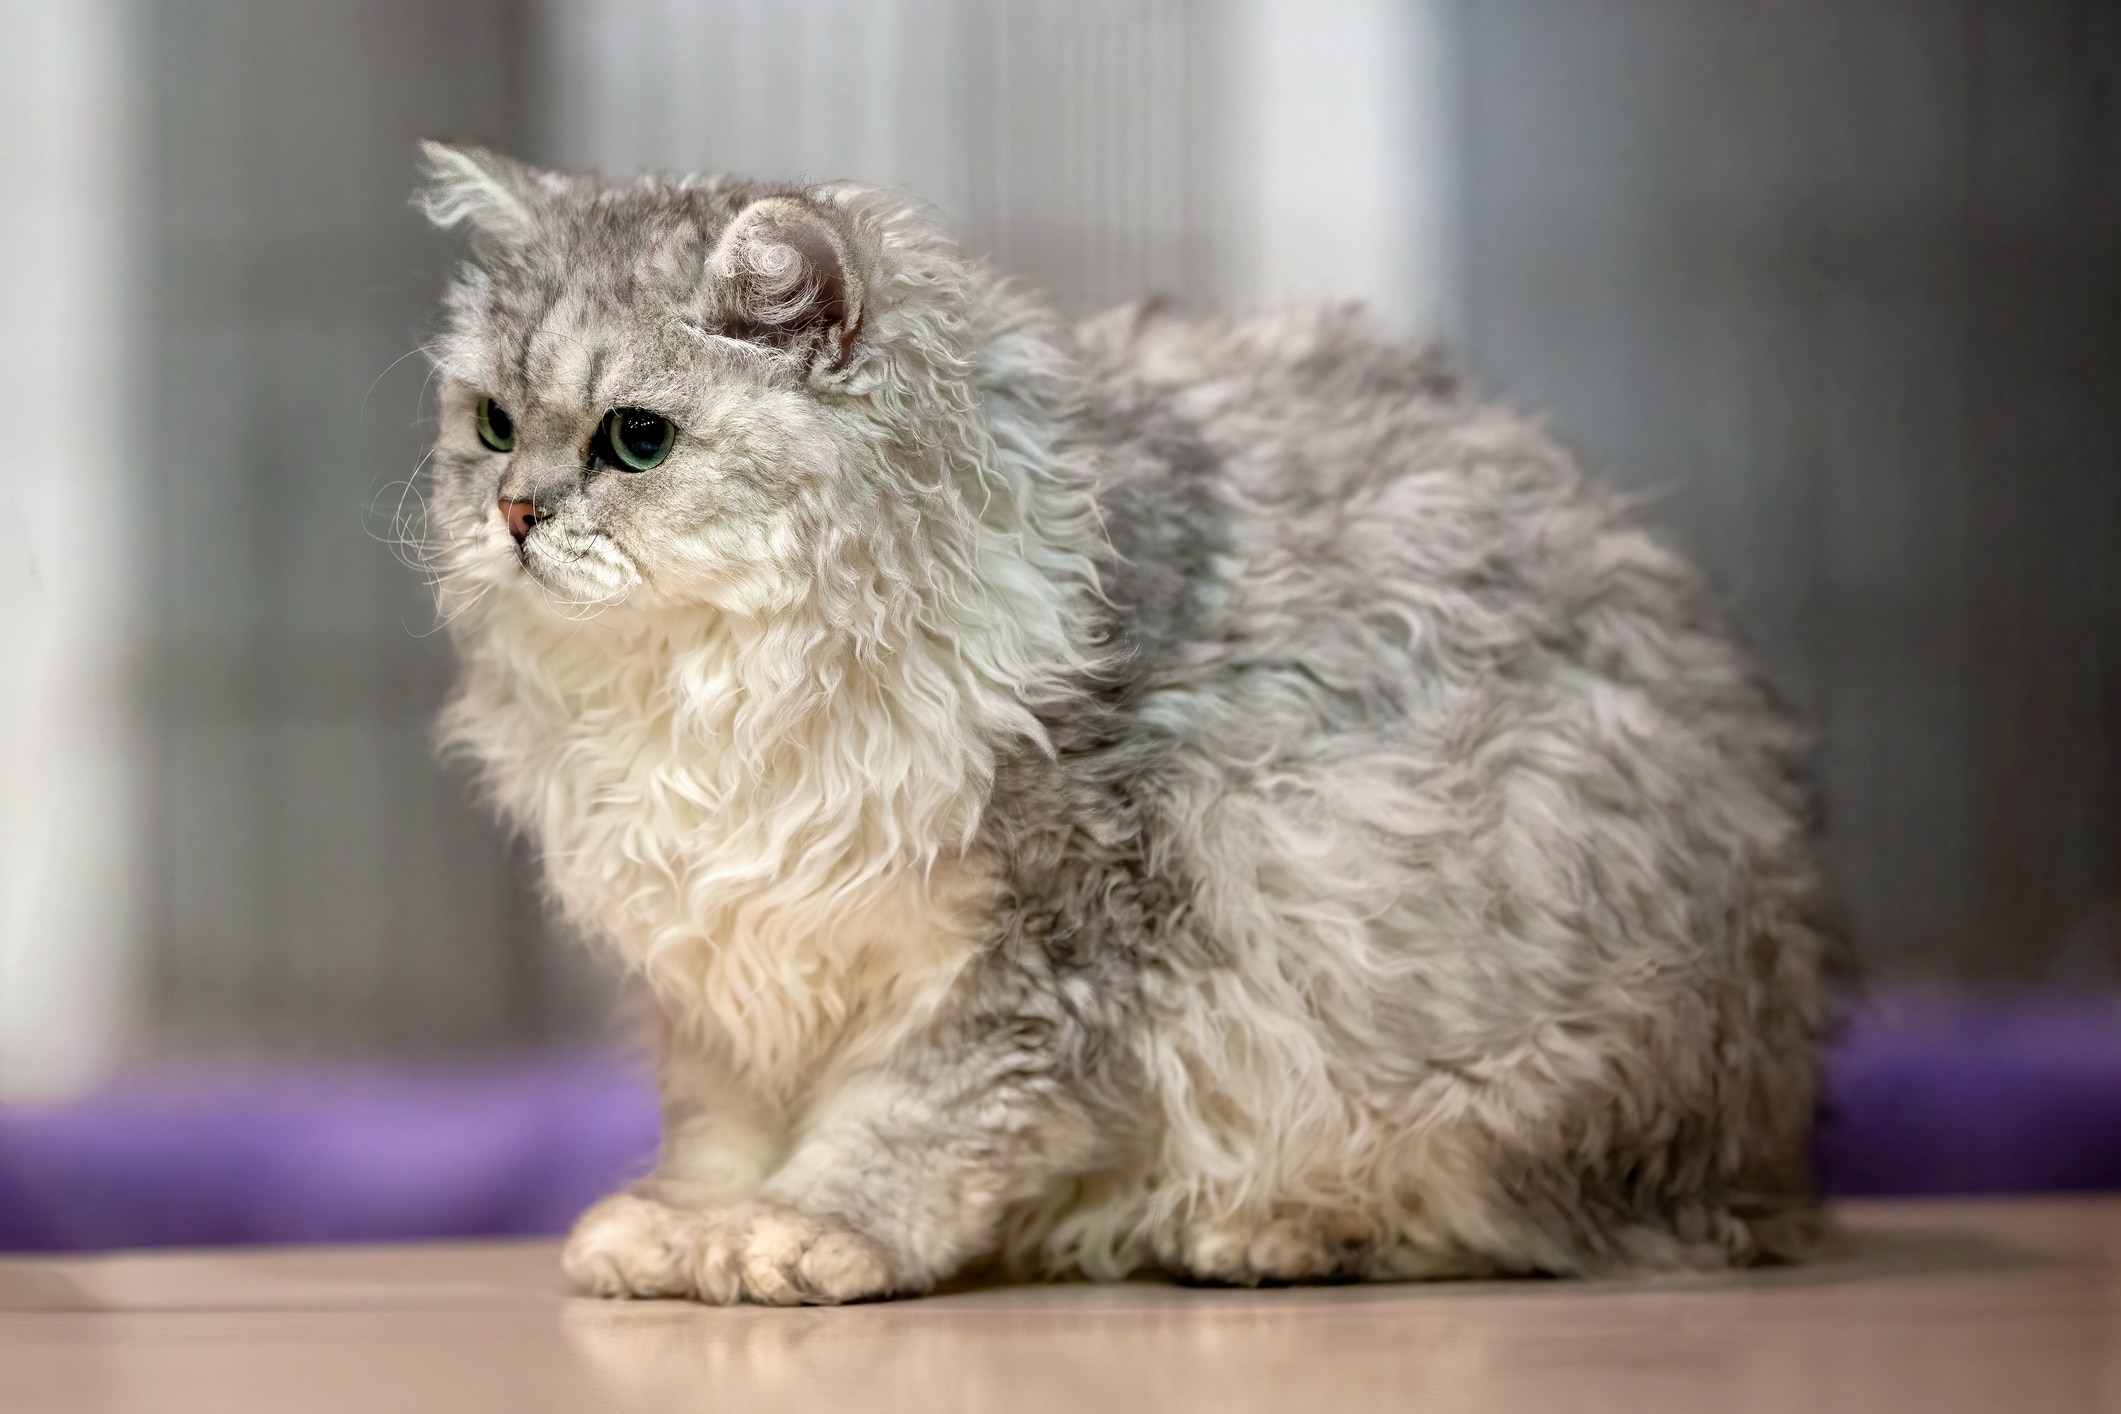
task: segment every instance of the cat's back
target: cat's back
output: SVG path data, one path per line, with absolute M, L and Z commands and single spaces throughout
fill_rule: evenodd
M 1476 683 L 1506 669 L 1518 682 L 1586 671 L 1688 708 L 1756 710 L 1745 667 L 1721 629 L 1702 576 L 1637 522 L 1624 498 L 1590 478 L 1533 421 L 1472 396 L 1437 353 L 1376 338 L 1352 309 L 1306 309 L 1232 322 L 1184 319 L 1149 304 L 1119 309 L 1081 325 L 1078 341 L 1095 390 L 1130 443 L 1116 454 L 1107 515 L 1126 575 L 1170 560 L 1169 547 L 1187 546 L 1195 595 L 1189 629 L 1227 658 L 1304 665 L 1380 707 L 1407 706 L 1409 681 Z
M 1139 416 L 1151 409 L 1203 439 L 1219 460 L 1256 468 L 1274 462 L 1300 462 L 1330 478 L 1310 488 L 1320 498 L 1349 492 L 1355 475 L 1404 469 L 1404 444 L 1463 420 L 1467 405 L 1457 377 L 1435 352 L 1376 338 L 1353 308 L 1304 307 L 1236 321 L 1182 317 L 1155 300 L 1111 310 L 1078 326 L 1078 345 L 1097 392 L 1107 403 Z

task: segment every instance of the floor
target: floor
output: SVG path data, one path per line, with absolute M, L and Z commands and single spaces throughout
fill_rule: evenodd
M 605 1304 L 561 1297 L 550 1243 L 185 1252 L 0 1261 L 0 1409 L 12 1414 L 113 1411 L 627 1410 L 682 1411 L 1070 1411 L 1520 1411 L 2008 1411 L 2013 1414 L 2121 1411 L 2121 1198 L 1844 1206 L 1845 1252 L 1804 1269 L 1627 1284 L 1544 1282 L 1213 1292 L 1150 1284 L 999 1289 L 839 1310 L 711 1310 L 670 1303 Z

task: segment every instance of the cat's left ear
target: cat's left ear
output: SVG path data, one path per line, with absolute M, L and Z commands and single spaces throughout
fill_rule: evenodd
M 475 241 L 506 250 L 527 241 L 535 231 L 542 195 L 540 173 L 532 167 L 483 148 L 428 140 L 421 143 L 426 180 L 413 202 L 434 224 L 445 229 L 468 224 Z
M 865 286 L 849 241 L 833 213 L 794 196 L 760 199 L 741 211 L 720 236 L 710 267 L 724 280 L 730 309 L 742 336 L 784 347 L 807 335 L 817 335 L 836 363 L 845 361 L 862 321 Z

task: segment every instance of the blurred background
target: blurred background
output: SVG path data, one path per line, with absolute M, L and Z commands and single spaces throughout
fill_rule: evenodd
M 419 136 L 471 139 L 549 163 L 905 182 L 937 202 L 971 245 L 1079 312 L 1156 289 L 1204 312 L 1357 297 L 1394 333 L 1447 340 L 1489 393 L 1536 413 L 1710 569 L 1777 686 L 1814 727 L 1834 864 L 1860 951 L 1880 987 L 2106 992 L 2121 974 L 2121 7 L 2082 0 L 598 0 L 0 0 L 0 408 L 10 429 L 0 683 L 0 1095 L 64 1096 L 131 1068 L 341 1056 L 458 1057 L 585 1042 L 609 1034 L 612 985 L 543 923 L 529 866 L 429 750 L 428 724 L 451 670 L 424 588 L 386 541 L 430 428 L 420 343 L 455 250 L 408 209 Z

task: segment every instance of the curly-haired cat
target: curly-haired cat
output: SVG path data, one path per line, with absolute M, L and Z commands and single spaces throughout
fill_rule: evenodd
M 435 352 L 444 383 L 429 510 L 440 597 L 464 664 L 444 735 L 476 758 L 499 809 L 534 841 L 565 916 L 632 968 L 658 1003 L 665 1138 L 655 1173 L 582 1217 L 563 1258 L 572 1281 L 593 1293 L 793 1304 L 918 1292 L 970 1266 L 1111 1279 L 1141 1268 L 1230 1284 L 1716 1265 L 1792 1255 L 1818 1225 L 1806 1154 L 1832 952 L 1786 726 L 1718 625 L 1700 579 L 1526 422 L 1470 399 L 1438 364 L 1317 313 L 1216 325 L 1135 307 L 1072 328 L 959 252 L 925 208 L 886 190 L 543 173 L 476 149 L 430 145 L 426 213 L 473 234 Z

